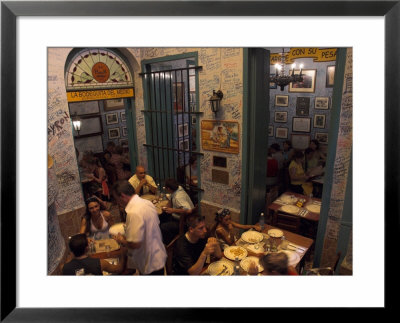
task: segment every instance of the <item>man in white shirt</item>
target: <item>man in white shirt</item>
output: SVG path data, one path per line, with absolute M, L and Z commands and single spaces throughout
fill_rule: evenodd
M 163 219 L 161 224 L 161 228 L 163 239 L 165 244 L 168 244 L 179 232 L 179 222 L 181 216 L 185 216 L 192 213 L 194 206 L 189 196 L 174 178 L 170 178 L 165 181 L 165 187 L 167 192 L 171 194 L 170 199 L 166 207 L 163 209 L 166 214 L 162 215 Z
M 136 168 L 136 173 L 129 179 L 129 183 L 134 187 L 135 191 L 135 193 L 139 195 L 139 196 L 150 193 L 155 194 L 157 190 L 157 186 L 152 177 L 146 174 L 145 168 L 142 166 L 138 165 Z
M 114 183 L 112 190 L 113 195 L 117 203 L 125 209 L 127 215 L 126 220 L 126 226 L 125 235 L 112 236 L 122 245 L 128 247 L 128 255 L 127 268 L 132 269 L 138 269 L 141 275 L 164 275 L 164 267 L 167 256 L 163 242 L 159 225 L 159 220 L 157 211 L 155 207 L 151 202 L 141 198 L 136 194 L 134 188 L 125 180 Z

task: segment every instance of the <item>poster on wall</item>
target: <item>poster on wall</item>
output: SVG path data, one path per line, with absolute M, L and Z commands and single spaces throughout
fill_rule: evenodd
M 239 123 L 235 121 L 228 121 L 220 120 L 222 121 L 212 120 L 201 120 L 201 141 L 203 150 L 207 150 L 223 152 L 228 153 L 239 154 Z

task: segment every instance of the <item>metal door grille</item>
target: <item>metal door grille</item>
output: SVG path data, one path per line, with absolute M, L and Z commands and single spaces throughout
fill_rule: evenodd
M 198 156 L 204 155 L 198 151 L 197 143 L 192 132 L 198 137 L 198 122 L 192 125 L 192 116 L 198 117 L 203 112 L 198 112 L 195 95 L 190 91 L 191 81 L 196 79 L 196 73 L 202 66 L 189 67 L 147 72 L 138 74 L 144 77 L 144 85 L 147 95 L 145 99 L 145 110 L 141 110 L 145 113 L 147 143 L 143 145 L 147 147 L 149 166 L 157 183 L 163 184 L 166 179 L 172 177 L 178 180 L 196 202 L 198 198 L 198 192 L 203 190 L 198 186 L 189 185 L 185 170 L 191 156 L 196 156 L 199 165 Z M 189 176 L 191 176 L 191 170 L 189 166 Z

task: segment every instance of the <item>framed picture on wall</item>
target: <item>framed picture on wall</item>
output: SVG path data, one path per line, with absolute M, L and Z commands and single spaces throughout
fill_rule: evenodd
M 275 137 L 278 138 L 287 139 L 288 137 L 288 128 L 282 127 L 278 127 L 277 126 L 276 131 Z
M 311 118 L 293 117 L 292 120 L 292 130 L 295 132 L 310 132 L 311 130 Z
M 120 139 L 119 142 L 120 146 L 124 147 L 128 147 L 128 139 Z
M 196 124 L 197 122 L 197 118 L 194 114 L 193 116 L 192 114 L 191 119 L 192 124 Z
M 126 122 L 126 116 L 125 111 L 123 111 L 120 113 L 121 121 Z
M 275 135 L 274 134 L 274 126 L 273 125 L 269 125 L 268 131 L 268 135 L 271 136 Z
M 321 114 L 317 114 L 315 115 L 314 116 L 314 128 L 325 128 L 325 124 L 326 116 Z
M 296 102 L 296 115 L 299 116 L 307 116 L 309 115 L 310 97 L 297 97 Z
M 104 109 L 105 111 L 109 111 L 118 110 L 124 108 L 124 102 L 122 98 L 118 99 L 114 99 L 106 100 L 104 102 Z
M 328 133 L 326 133 L 316 132 L 315 135 L 315 139 L 321 144 L 328 144 Z
M 106 124 L 108 125 L 113 124 L 117 124 L 119 122 L 118 119 L 118 113 L 116 112 L 114 113 L 110 113 L 105 115 L 106 117 Z
M 118 127 L 114 128 L 112 128 L 108 129 L 108 137 L 109 139 L 113 139 L 120 138 L 120 128 Z
M 303 150 L 309 147 L 310 141 L 310 135 L 300 134 L 292 134 L 291 137 L 292 147 L 295 149 Z
M 81 117 L 81 128 L 79 132 L 79 136 L 74 129 L 74 136 L 77 137 L 102 134 L 103 131 L 101 117 L 100 115 L 96 116 L 87 116 Z
M 289 97 L 288 95 L 275 95 L 275 106 L 288 107 Z
M 287 115 L 288 115 L 287 111 L 277 111 L 279 112 L 275 112 L 275 116 L 274 121 L 276 122 L 283 123 L 287 122 Z
M 185 151 L 189 150 L 189 140 L 185 139 L 187 140 L 183 140 L 179 141 L 179 150 Z
M 301 82 L 291 82 L 289 85 L 289 92 L 306 93 L 314 93 L 315 91 L 316 76 L 317 70 L 315 69 L 303 69 L 302 72 L 303 77 L 303 81 Z M 299 74 L 301 70 L 295 70 L 295 74 Z
M 275 82 L 271 82 L 270 80 L 269 84 L 269 88 L 272 89 L 277 89 L 277 84 Z M 270 79 L 276 75 L 274 74 L 270 74 Z
M 184 83 L 182 82 L 174 82 L 173 85 L 173 89 L 172 87 L 173 94 L 172 92 L 174 110 L 175 112 L 182 111 L 183 111 L 184 93 Z
M 122 127 L 122 135 L 123 137 L 127 137 L 128 134 L 127 127 L 123 126 L 125 127 Z
M 329 88 L 334 86 L 334 81 L 335 67 L 334 65 L 332 66 L 327 66 L 326 77 L 326 87 Z
M 314 108 L 316 109 L 320 109 L 325 110 L 329 109 L 329 97 L 315 97 L 315 101 Z
M 99 111 L 99 106 L 98 101 L 88 101 L 84 102 L 71 102 L 69 103 L 70 115 L 73 116 L 74 114 L 78 115 L 97 114 L 101 111 Z

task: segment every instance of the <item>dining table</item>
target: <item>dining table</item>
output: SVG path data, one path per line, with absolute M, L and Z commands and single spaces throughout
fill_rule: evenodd
M 156 208 L 159 215 L 162 214 L 163 210 L 163 207 L 166 207 L 169 201 L 167 198 L 163 199 L 161 199 L 155 195 L 151 194 L 145 194 L 140 196 L 142 198 L 152 202 Z
M 217 275 L 221 274 L 209 269 L 215 267 L 214 264 L 218 262 L 219 268 L 225 268 L 222 266 L 226 265 L 230 270 L 221 275 L 229 275 L 231 272 L 231 268 L 235 266 L 235 259 L 226 252 L 225 249 L 231 250 L 236 247 L 241 247 L 246 250 L 246 256 L 242 259 L 240 259 L 239 275 L 249 275 L 243 264 L 253 260 L 257 261 L 265 255 L 271 252 L 285 252 L 288 256 L 289 260 L 289 267 L 294 268 L 297 273 L 301 273 L 304 267 L 305 260 L 309 251 L 313 244 L 314 240 L 289 231 L 285 230 L 266 224 L 260 233 L 263 235 L 263 239 L 256 243 L 249 243 L 249 240 L 244 237 L 247 233 L 245 232 L 258 232 L 252 229 L 243 232 L 240 238 L 236 240 L 233 246 L 222 245 L 223 255 L 221 259 L 215 259 L 211 258 L 209 263 L 205 265 L 200 275 Z M 268 232 L 273 233 L 270 230 L 281 232 L 284 238 L 274 238 L 269 236 Z M 270 248 L 272 239 L 275 241 L 277 249 L 273 251 Z M 265 269 L 261 270 L 261 266 L 259 275 L 266 275 Z

